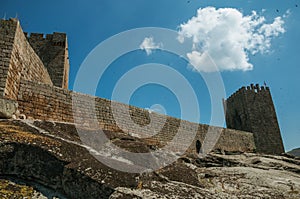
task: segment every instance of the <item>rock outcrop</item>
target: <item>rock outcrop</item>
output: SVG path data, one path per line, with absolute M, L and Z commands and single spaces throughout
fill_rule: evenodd
M 142 173 L 128 173 L 112 169 L 99 161 L 91 154 L 92 150 L 81 141 L 73 124 L 40 121 L 18 120 L 0 120 L 0 198 L 86 198 L 109 198 L 113 199 L 126 198 L 300 198 L 300 159 L 286 154 L 278 156 L 249 153 L 228 153 L 220 151 L 215 151 L 206 156 L 201 158 L 196 155 L 186 155 L 179 157 L 177 161 L 165 167 L 154 171 Z M 158 149 L 145 143 L 141 140 L 120 132 L 105 132 L 111 142 L 129 151 L 143 153 Z M 125 166 L 132 167 L 132 160 L 121 159 L 116 158 L 116 161 Z M 149 165 L 154 163 L 149 160 L 141 161 L 149 161 Z M 91 133 L 88 129 L 85 133 Z M 110 154 L 102 154 L 108 157 Z
M 300 157 L 300 148 L 296 148 L 298 149 L 293 149 L 293 150 L 288 152 L 288 154 L 290 154 L 297 157 Z

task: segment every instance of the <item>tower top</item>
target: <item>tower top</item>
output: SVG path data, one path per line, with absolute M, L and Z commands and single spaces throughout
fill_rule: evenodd
M 46 35 L 39 33 L 35 33 L 27 34 L 29 33 L 24 33 L 28 40 L 28 41 L 37 54 L 40 58 L 44 64 L 48 71 L 52 81 L 55 86 L 60 87 L 67 89 L 68 88 L 69 70 L 70 66 L 69 65 L 68 49 L 67 38 L 67 34 L 63 33 L 54 32 L 53 34 L 46 34 Z

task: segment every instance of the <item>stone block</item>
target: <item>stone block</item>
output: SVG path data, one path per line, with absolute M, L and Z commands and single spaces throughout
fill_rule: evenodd
M 16 113 L 18 105 L 18 103 L 16 101 L 0 98 L 0 118 L 3 119 L 8 119 L 12 118 L 14 113 Z

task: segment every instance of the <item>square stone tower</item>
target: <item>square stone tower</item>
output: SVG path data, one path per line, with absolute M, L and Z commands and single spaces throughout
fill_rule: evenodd
M 45 38 L 43 34 L 37 33 L 32 33 L 28 37 L 26 33 L 25 33 L 31 46 L 40 58 L 44 65 L 47 69 L 51 79 L 54 85 L 61 88 L 68 89 L 68 80 L 69 70 L 70 66 L 69 65 L 68 48 L 67 37 L 65 33 L 59 33 L 55 32 L 52 34 L 47 34 Z
M 255 85 L 251 84 L 251 86 L 241 88 L 224 102 L 224 106 L 226 115 L 226 123 L 228 128 L 252 132 L 254 136 L 256 148 L 257 152 L 261 153 L 270 154 L 279 154 L 284 153 L 284 148 L 276 114 L 275 109 L 271 95 L 269 87 L 261 87 L 257 84 Z

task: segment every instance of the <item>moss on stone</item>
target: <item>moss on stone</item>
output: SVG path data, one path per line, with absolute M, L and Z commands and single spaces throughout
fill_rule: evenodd
M 34 195 L 34 190 L 32 187 L 25 185 L 17 184 L 5 179 L 0 179 L 0 198 L 7 199 L 12 199 L 10 198 L 19 199 L 29 199 L 33 197 Z

